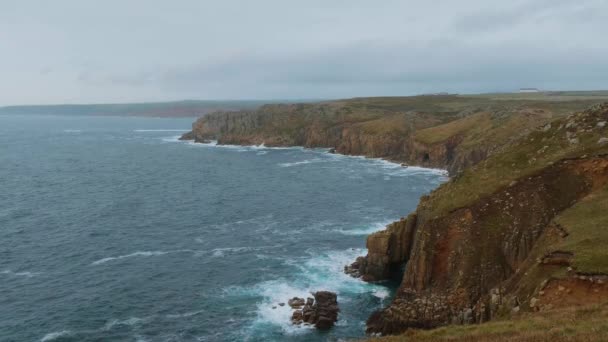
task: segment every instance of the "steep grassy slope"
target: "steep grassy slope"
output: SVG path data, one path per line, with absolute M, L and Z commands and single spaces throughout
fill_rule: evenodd
M 510 320 L 500 320 L 478 325 L 456 325 L 430 330 L 412 330 L 405 334 L 397 336 L 369 339 L 373 342 L 412 342 L 416 341 L 425 342 L 553 342 L 576 342 L 580 341 L 595 342 L 608 341 L 608 308 L 605 304 L 551 310 L 540 313 L 527 313 L 516 315 Z
M 409 224 L 393 226 L 368 238 L 368 257 L 357 261 L 357 266 L 376 280 L 398 264 L 406 265 L 401 286 L 391 306 L 369 318 L 369 332 L 398 333 L 410 328 L 430 328 L 452 323 L 465 324 L 479 322 L 521 311 L 542 311 L 564 306 L 583 305 L 608 300 L 607 274 L 608 262 L 605 246 L 608 236 L 605 224 L 608 219 L 608 105 L 603 105 L 557 120 L 545 125 L 467 170 L 422 199 L 416 213 L 408 217 Z M 378 243 L 377 234 L 384 234 L 386 243 Z M 411 246 L 405 253 L 398 246 Z M 409 227 L 407 233 L 395 228 Z

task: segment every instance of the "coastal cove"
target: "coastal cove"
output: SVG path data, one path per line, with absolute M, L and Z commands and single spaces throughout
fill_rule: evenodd
M 0 339 L 57 341 L 124 340 L 155 341 L 217 341 L 236 340 L 259 341 L 321 341 L 365 336 L 365 321 L 373 311 L 389 305 L 396 283 L 370 284 L 343 274 L 343 267 L 365 253 L 365 237 L 413 210 L 421 197 L 447 180 L 444 171 L 414 167 L 405 168 L 383 160 L 327 153 L 327 149 L 307 149 L 299 147 L 229 146 L 179 141 L 177 135 L 188 130 L 192 119 L 36 116 L 22 117 L 0 116 L 0 140 L 3 146 L 1 175 L 7 186 L 1 198 L 0 224 L 8 228 L 1 235 L 0 290 L 5 293 L 0 308 Z M 337 326 L 327 333 L 291 326 L 289 309 L 277 304 L 295 296 L 306 296 L 316 290 L 337 291 L 341 310 Z
M 393 335 L 411 330 L 484 323 L 496 319 L 519 319 L 525 313 L 594 305 L 603 300 L 608 292 L 602 209 L 606 207 L 606 189 L 608 166 L 606 159 L 608 106 L 593 99 L 586 103 L 575 98 L 554 100 L 549 96 L 533 100 L 483 97 L 438 96 L 431 101 L 419 96 L 398 98 L 359 98 L 314 104 L 268 105 L 254 111 L 218 112 L 199 118 L 181 139 L 205 143 L 215 139 L 221 144 L 266 144 L 279 147 L 301 145 L 312 148 L 324 147 L 340 153 L 386 158 L 416 165 L 445 167 L 453 177 L 421 199 L 416 210 L 366 237 L 367 255 L 357 258 L 343 271 L 354 277 L 375 283 L 390 280 L 400 284 L 390 305 L 373 313 L 366 322 L 366 333 Z M 591 293 L 572 296 L 573 303 L 559 300 L 562 290 L 572 294 L 571 286 Z M 545 289 L 559 289 L 545 300 Z

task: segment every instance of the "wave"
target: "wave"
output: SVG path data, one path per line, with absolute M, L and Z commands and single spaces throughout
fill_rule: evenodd
M 185 318 L 195 316 L 201 314 L 205 312 L 205 310 L 200 310 L 198 311 L 188 312 L 181 314 L 170 314 L 166 315 L 167 318 L 172 319 Z
M 64 337 L 71 336 L 72 334 L 72 332 L 68 330 L 62 330 L 64 331 L 53 332 L 45 335 L 40 341 L 41 342 L 46 342 L 53 341 L 59 338 Z
M 144 323 L 150 319 L 148 318 L 144 318 L 132 317 L 125 320 L 122 320 L 114 319 L 106 323 L 102 329 L 101 330 L 105 331 L 109 331 L 118 326 L 131 326 L 138 325 Z
M 281 245 L 276 245 L 272 246 L 268 246 L 248 247 L 232 247 L 220 248 L 216 248 L 211 251 L 213 257 L 223 257 L 228 253 L 236 253 L 250 251 L 256 251 L 261 250 L 281 247 Z
M 162 138 L 162 141 L 167 142 L 177 142 L 181 141 L 178 139 L 182 136 L 179 135 L 175 135 L 177 136 L 174 136 Z
M 227 296 L 261 296 L 262 298 L 256 305 L 256 317 L 249 328 L 254 335 L 266 333 L 270 327 L 279 327 L 284 334 L 298 334 L 312 331 L 310 327 L 293 325 L 290 321 L 292 310 L 288 305 L 282 306 L 277 303 L 286 303 L 288 299 L 297 296 L 303 298 L 311 297 L 311 293 L 320 290 L 328 290 L 338 293 L 338 301 L 346 301 L 353 295 L 366 293 L 382 300 L 390 296 L 390 291 L 383 286 L 364 282 L 345 274 L 343 270 L 344 265 L 351 263 L 357 257 L 365 254 L 367 250 L 354 248 L 349 250 L 320 252 L 316 250 L 308 250 L 307 252 L 310 256 L 306 260 L 296 259 L 285 261 L 298 271 L 291 273 L 296 275 L 296 279 L 280 279 L 261 282 L 253 287 L 230 287 L 224 291 Z M 339 319 L 338 324 L 349 324 Z
M 175 250 L 173 251 L 138 251 L 130 254 L 113 257 L 108 257 L 100 259 L 90 264 L 93 265 L 99 265 L 110 261 L 117 260 L 134 257 L 142 257 L 159 256 L 168 254 L 173 253 L 196 253 L 196 251 L 190 250 Z
M 63 132 L 66 133 L 80 133 L 83 131 L 79 129 L 64 129 Z
M 389 224 L 396 220 L 385 220 L 383 221 L 377 222 L 364 227 L 349 229 L 337 229 L 332 231 L 345 235 L 368 235 L 384 229 Z
M 135 132 L 187 132 L 190 130 L 188 129 L 136 129 L 132 131 Z
M 295 166 L 308 164 L 315 163 L 325 162 L 328 160 L 324 160 L 319 158 L 312 158 L 314 159 L 310 159 L 296 162 L 286 163 L 279 163 L 278 166 L 283 167 L 290 167 Z
M 14 272 L 10 270 L 5 270 L 1 272 L 0 273 L 0 274 L 4 274 L 16 276 L 21 276 L 29 278 L 36 276 L 40 274 L 39 272 Z

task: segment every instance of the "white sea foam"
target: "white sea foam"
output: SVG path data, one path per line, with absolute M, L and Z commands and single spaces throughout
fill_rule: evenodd
M 271 246 L 267 246 L 247 247 L 232 247 L 220 248 L 216 248 L 211 251 L 213 257 L 223 257 L 227 254 L 231 254 L 249 251 L 255 251 L 267 249 L 280 247 L 282 245 L 275 245 Z
M 190 130 L 188 129 L 135 129 L 134 132 L 187 132 Z
M 93 262 L 91 265 L 99 265 L 110 261 L 117 260 L 134 257 L 144 257 L 159 256 L 168 254 L 173 253 L 182 253 L 187 252 L 192 253 L 196 253 L 196 251 L 190 250 L 176 250 L 172 251 L 138 251 L 130 254 L 113 257 L 109 257 L 103 258 Z
M 267 325 L 279 326 L 285 334 L 296 334 L 311 331 L 308 326 L 294 326 L 290 320 L 292 309 L 287 305 L 281 306 L 277 303 L 286 303 L 288 299 L 295 296 L 303 298 L 311 297 L 311 293 L 320 290 L 328 290 L 338 293 L 338 301 L 344 301 L 349 294 L 357 294 L 366 293 L 382 299 L 388 297 L 389 291 L 381 285 L 367 283 L 343 273 L 343 267 L 365 253 L 366 249 L 351 249 L 343 251 L 334 251 L 322 252 L 311 250 L 307 252 L 312 256 L 305 261 L 293 260 L 289 262 L 297 270 L 298 279 L 292 280 L 281 279 L 263 282 L 256 285 L 253 289 L 233 287 L 226 291 L 231 295 L 260 295 L 264 298 L 256 305 L 257 315 L 251 327 L 252 330 L 264 330 Z M 337 324 L 347 324 L 339 320 Z
M 176 136 L 166 137 L 162 138 L 162 141 L 167 142 L 177 142 L 181 141 L 178 139 L 182 136 L 177 135 Z
M 28 271 L 22 272 L 14 272 L 10 270 L 5 270 L 1 272 L 0 273 L 1 274 L 3 274 L 15 276 L 20 276 L 30 278 L 38 275 L 41 273 L 35 272 L 26 272 Z
M 150 319 L 148 318 L 144 318 L 133 317 L 123 320 L 114 319 L 107 322 L 102 329 L 104 331 L 109 331 L 118 326 L 133 326 L 138 325 L 144 323 Z
M 389 224 L 395 220 L 385 220 L 378 222 L 362 227 L 356 227 L 352 229 L 338 229 L 333 231 L 346 235 L 368 235 L 373 233 L 384 229 Z
M 323 159 L 317 158 L 312 158 L 314 159 L 310 159 L 301 161 L 294 162 L 288 163 L 290 162 L 284 163 L 279 163 L 278 166 L 283 167 L 290 167 L 307 164 L 324 162 L 328 161 Z
M 68 330 L 62 330 L 64 331 L 53 332 L 45 335 L 40 341 L 42 342 L 46 342 L 53 341 L 61 337 L 66 337 L 72 335 L 72 332 Z
M 170 319 L 175 319 L 191 317 L 205 312 L 204 310 L 200 310 L 198 311 L 188 312 L 180 314 L 168 314 L 166 317 Z
M 83 131 L 79 129 L 64 129 L 63 132 L 68 133 L 80 133 Z

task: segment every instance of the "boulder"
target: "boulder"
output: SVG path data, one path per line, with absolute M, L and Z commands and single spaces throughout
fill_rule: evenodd
M 288 300 L 288 305 L 293 308 L 296 309 L 298 309 L 305 305 L 306 303 L 305 299 L 297 297 L 293 297 L 293 298 Z
M 295 310 L 292 315 L 291 320 L 293 324 L 301 324 L 303 321 L 303 314 L 302 310 Z
M 303 309 L 296 309 L 293 313 L 291 318 L 292 324 L 300 324 L 304 323 L 313 325 L 318 329 L 325 330 L 330 328 L 334 325 L 338 318 L 339 307 L 338 309 L 337 295 L 335 293 L 327 291 L 319 291 L 313 294 L 315 298 L 307 298 L 305 305 L 304 303 L 304 299 L 295 297 L 288 301 L 289 305 L 292 307 L 302 307 L 298 304 L 303 304 Z

